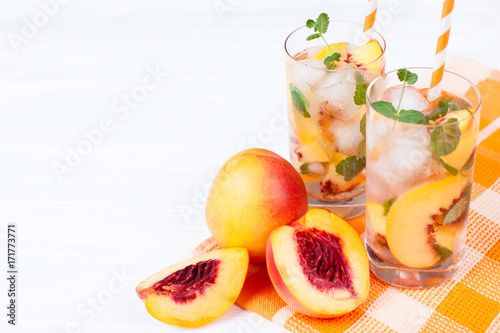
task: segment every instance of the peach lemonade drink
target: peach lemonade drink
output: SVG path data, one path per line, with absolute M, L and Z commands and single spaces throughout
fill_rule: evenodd
M 370 82 L 384 72 L 385 60 L 384 54 L 385 43 L 382 37 L 376 33 L 369 39 L 363 32 L 363 26 L 352 22 L 330 21 L 324 12 L 316 21 L 308 20 L 307 25 L 294 31 L 286 40 L 285 47 L 287 54 L 286 68 L 288 107 L 290 126 L 290 146 L 291 162 L 301 175 L 307 189 L 309 197 L 321 201 L 340 201 L 356 197 L 364 192 L 365 178 L 364 170 L 365 166 L 365 115 L 366 111 L 365 98 L 366 90 Z
M 467 80 L 453 73 L 445 72 L 442 92 L 437 100 L 430 103 L 427 96 L 432 69 L 416 68 L 409 70 L 403 69 L 383 75 L 374 81 L 368 89 L 367 98 L 368 107 L 367 120 L 366 173 L 367 179 L 366 200 L 366 228 L 365 237 L 372 271 L 384 280 L 404 287 L 424 287 L 436 284 L 450 277 L 460 262 L 465 245 L 466 227 L 470 202 L 475 151 L 479 122 L 480 96 L 478 90 Z

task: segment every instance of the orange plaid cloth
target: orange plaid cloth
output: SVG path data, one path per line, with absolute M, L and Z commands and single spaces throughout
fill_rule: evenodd
M 476 158 L 474 182 L 468 228 L 466 253 L 461 267 L 452 280 L 439 286 L 423 290 L 413 290 L 394 287 L 381 281 L 372 274 L 370 295 L 367 301 L 351 313 L 335 319 L 316 319 L 297 313 L 282 300 L 273 288 L 264 265 L 251 264 L 244 287 L 236 303 L 242 307 L 254 312 L 293 332 L 402 332 L 406 333 L 427 332 L 500 332 L 500 116 L 500 71 L 492 70 L 470 60 L 462 59 L 453 59 L 447 64 L 449 69 L 466 77 L 477 85 L 483 97 L 479 139 Z M 213 239 L 209 238 L 195 249 L 196 254 L 216 249 L 217 245 Z M 364 216 L 349 220 L 359 233 L 364 232 Z

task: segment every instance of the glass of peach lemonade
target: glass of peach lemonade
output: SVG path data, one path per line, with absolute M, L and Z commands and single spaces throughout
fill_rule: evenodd
M 290 128 L 289 135 L 291 163 L 301 175 L 308 193 L 310 207 L 320 207 L 328 209 L 345 218 L 353 217 L 364 212 L 365 203 L 363 194 L 365 190 L 365 115 L 366 111 L 365 96 L 369 83 L 384 72 L 385 62 L 385 42 L 381 35 L 376 32 L 369 38 L 363 31 L 363 25 L 345 21 L 330 21 L 324 12 L 316 21 L 308 20 L 307 25 L 292 32 L 285 41 L 288 112 Z
M 432 72 L 431 68 L 413 68 L 390 72 L 379 77 L 372 82 L 367 91 L 366 148 L 366 219 L 365 242 L 372 271 L 383 280 L 395 285 L 412 288 L 423 288 L 438 284 L 450 278 L 459 267 L 464 251 L 479 122 L 481 99 L 478 89 L 468 80 L 451 72 L 444 71 L 440 96 L 433 102 L 427 101 Z

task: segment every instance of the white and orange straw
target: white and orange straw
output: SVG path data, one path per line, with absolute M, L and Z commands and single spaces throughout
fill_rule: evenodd
M 435 60 L 429 93 L 428 94 L 428 100 L 432 102 L 439 98 L 441 91 L 442 81 L 443 77 L 450 31 L 455 0 L 444 0 L 440 26 L 438 42 L 437 43 Z
M 366 14 L 363 30 L 368 37 L 371 38 L 373 34 L 378 4 L 378 0 L 369 0 L 368 9 L 367 16 Z

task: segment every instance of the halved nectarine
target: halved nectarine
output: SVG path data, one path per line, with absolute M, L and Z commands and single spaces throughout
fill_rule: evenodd
M 248 252 L 245 248 L 227 248 L 206 253 L 183 261 L 158 272 L 142 282 L 136 288 L 137 295 L 145 302 L 148 311 L 153 317 L 167 324 L 185 327 L 198 327 L 214 320 L 226 312 L 236 300 L 244 284 L 249 261 Z
M 342 315 L 353 310 L 367 299 L 370 285 L 368 259 L 362 242 L 359 236 L 352 226 L 338 216 L 331 212 L 323 209 L 312 209 L 307 214 L 291 224 L 277 228 L 269 236 L 267 246 L 267 265 L 270 278 L 279 295 L 294 309 L 304 314 L 315 317 L 326 318 Z

